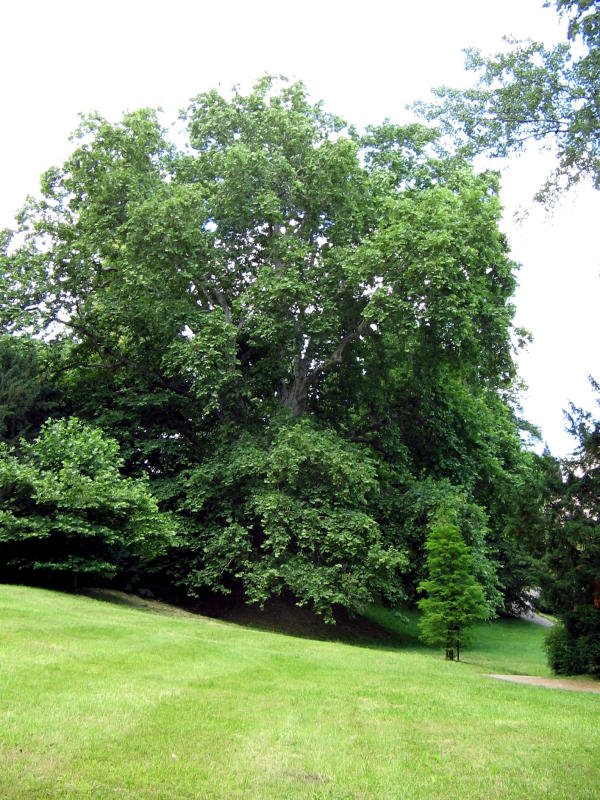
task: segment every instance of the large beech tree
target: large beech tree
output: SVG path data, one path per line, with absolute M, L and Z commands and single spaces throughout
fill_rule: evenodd
M 387 123 L 360 133 L 309 99 L 302 84 L 262 79 L 249 94 L 209 92 L 195 97 L 181 117 L 185 128 L 174 145 L 151 110 L 134 112 L 115 125 L 95 116 L 83 119 L 72 158 L 43 177 L 41 198 L 27 203 L 17 232 L 4 240 L 0 320 L 8 334 L 35 330 L 52 342 L 49 362 L 71 406 L 119 438 L 130 472 L 146 471 L 162 504 L 178 513 L 186 534 L 164 569 L 190 591 L 243 585 L 248 598 L 259 601 L 286 590 L 325 613 L 337 603 L 354 608 L 376 595 L 396 599 L 405 590 L 405 540 L 398 499 L 412 481 L 427 475 L 462 486 L 472 501 L 489 505 L 484 485 L 512 472 L 521 452 L 510 402 L 514 373 L 511 351 L 513 267 L 500 231 L 497 177 L 490 173 L 476 175 L 465 161 L 431 156 L 431 133 L 421 126 L 400 127 Z M 503 519 L 489 519 L 490 530 L 504 530 Z

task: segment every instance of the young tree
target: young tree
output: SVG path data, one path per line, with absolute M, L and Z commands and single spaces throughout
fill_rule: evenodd
M 418 604 L 423 614 L 419 625 L 421 638 L 428 644 L 444 644 L 446 660 L 460 660 L 460 644 L 465 638 L 465 630 L 475 622 L 489 619 L 493 614 L 493 608 L 486 598 L 482 587 L 474 577 L 475 564 L 472 554 L 464 541 L 459 527 L 455 524 L 441 511 L 431 526 L 425 547 L 427 553 L 425 565 L 428 578 L 420 583 L 419 590 L 427 593 L 427 597 L 421 599 Z

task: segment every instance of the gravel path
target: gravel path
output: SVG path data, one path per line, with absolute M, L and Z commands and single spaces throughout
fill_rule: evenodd
M 600 694 L 600 682 L 591 679 L 563 678 L 550 678 L 535 676 L 503 674 L 487 674 L 486 677 L 490 677 L 496 679 L 516 683 L 553 689 L 560 689 L 572 691 L 587 692 Z M 553 621 L 531 610 L 520 614 L 521 618 L 544 627 L 553 627 L 555 623 Z
M 521 614 L 521 618 L 528 621 L 534 622 L 534 623 L 544 627 L 553 627 L 555 623 L 551 620 L 546 617 L 540 615 L 535 612 L 530 610 Z
M 600 694 L 600 682 L 588 679 L 564 678 L 551 678 L 523 675 L 489 674 L 485 676 L 505 681 L 553 689 L 562 689 L 571 691 L 588 692 Z

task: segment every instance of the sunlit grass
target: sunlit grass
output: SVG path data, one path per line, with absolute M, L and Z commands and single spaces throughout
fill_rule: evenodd
M 508 684 L 485 677 L 482 671 L 546 673 L 541 646 L 543 631 L 532 624 L 506 622 L 483 628 L 460 664 L 444 662 L 441 651 L 423 648 L 414 640 L 415 618 L 403 623 L 374 611 L 380 622 L 396 625 L 405 642 L 363 646 L 298 638 L 244 628 L 179 612 L 158 613 L 93 599 L 4 585 L 0 589 L 0 758 L 0 797 L 10 800 L 117 798 L 129 800 L 194 800 L 233 798 L 378 798 L 493 798 L 593 800 L 600 784 L 600 751 L 598 745 L 600 696 Z
M 468 633 L 467 642 L 461 651 L 461 662 L 474 666 L 481 672 L 537 675 L 538 676 L 552 676 L 545 657 L 544 642 L 548 629 L 532 623 L 515 619 L 500 619 L 493 622 L 476 625 Z M 417 647 L 421 652 L 440 653 L 440 649 L 431 648 L 425 649 L 418 639 L 418 612 L 404 609 L 400 615 L 381 608 L 368 609 L 367 617 L 396 632 L 407 647 Z

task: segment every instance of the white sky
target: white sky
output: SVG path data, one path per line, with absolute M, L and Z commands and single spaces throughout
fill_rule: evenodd
M 406 103 L 427 97 L 430 88 L 440 84 L 465 85 L 462 48 L 475 45 L 488 52 L 500 46 L 503 33 L 551 42 L 565 35 L 554 11 L 542 8 L 542 0 L 433 0 L 417 3 L 400 0 L 371 0 L 367 3 L 350 0 L 307 0 L 292 3 L 285 0 L 210 0 L 145 0 L 4 0 L 0 8 L 1 173 L 0 228 L 8 224 L 28 193 L 37 191 L 40 173 L 69 154 L 68 136 L 77 125 L 78 113 L 96 110 L 116 121 L 124 110 L 162 105 L 171 120 L 194 94 L 219 85 L 225 90 L 237 83 L 247 86 L 266 71 L 304 80 L 315 99 L 323 99 L 327 109 L 358 125 L 380 122 L 385 116 L 400 122 L 407 120 Z M 600 266 L 596 227 L 600 221 L 600 193 L 584 190 L 562 202 L 552 218 L 536 208 L 519 227 L 513 221 L 513 212 L 528 202 L 543 177 L 548 161 L 527 157 L 513 163 L 506 174 L 506 223 L 515 259 L 521 263 L 517 321 L 531 330 L 536 340 L 520 361 L 521 374 L 530 388 L 524 399 L 525 416 L 542 428 L 544 438 L 557 456 L 566 453 L 573 445 L 563 431 L 562 409 L 572 400 L 591 409 L 593 401 L 586 382 L 589 372 L 600 378 L 599 334 Z

